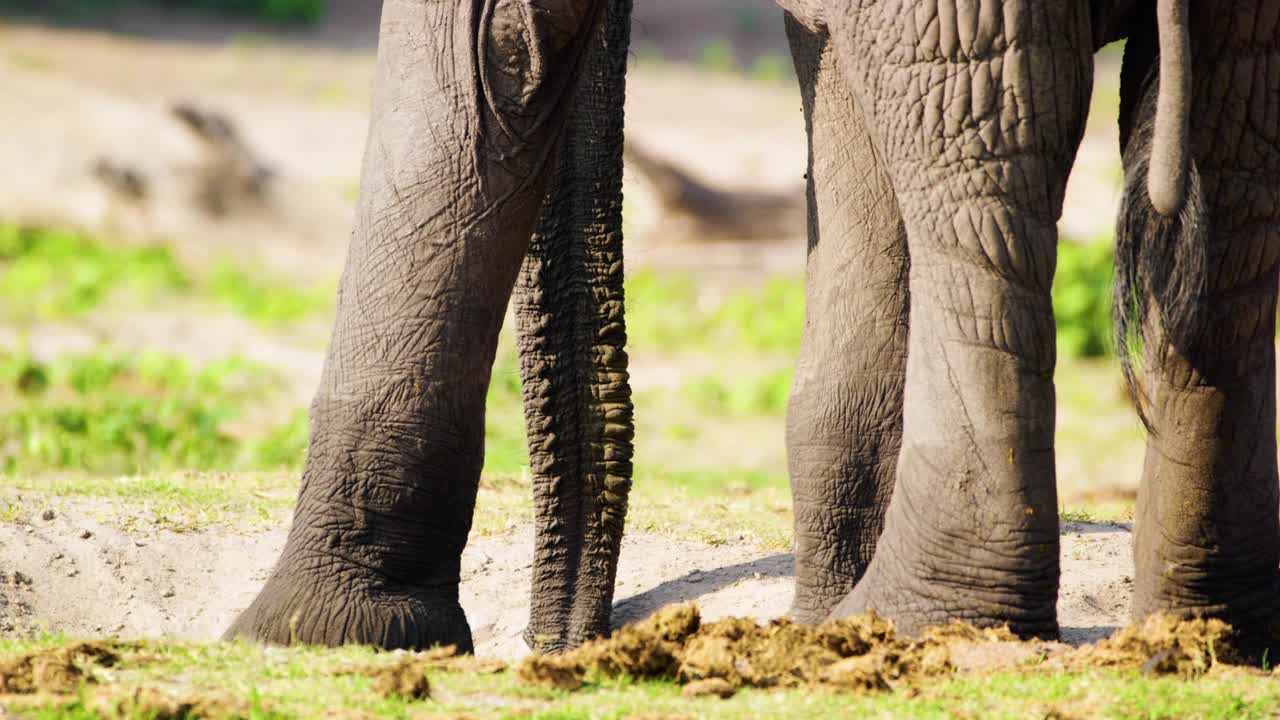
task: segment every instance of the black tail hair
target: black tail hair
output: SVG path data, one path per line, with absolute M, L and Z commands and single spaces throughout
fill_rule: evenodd
M 1114 298 L 1114 314 L 1117 350 L 1125 380 L 1145 429 L 1154 434 L 1148 411 L 1150 399 L 1137 377 L 1137 368 L 1146 364 L 1156 368 L 1170 348 L 1189 353 L 1205 328 L 1204 296 L 1207 288 L 1207 263 L 1208 217 L 1200 176 L 1194 160 L 1189 161 L 1186 201 L 1177 217 L 1165 217 L 1153 208 L 1147 187 L 1154 129 L 1156 84 L 1150 77 L 1146 84 L 1149 89 L 1135 115 L 1136 119 L 1124 151 L 1125 187 L 1117 223 Z

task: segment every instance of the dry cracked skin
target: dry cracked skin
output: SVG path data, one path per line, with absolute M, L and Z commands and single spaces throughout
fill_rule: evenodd
M 873 612 L 812 627 L 778 619 L 762 626 L 749 619 L 730 618 L 703 625 L 697 607 L 685 605 L 666 608 L 649 618 L 560 656 L 531 656 L 519 668 L 519 678 L 526 684 L 564 690 L 578 690 L 588 673 L 651 679 L 672 679 L 695 689 L 694 694 L 726 697 L 738 688 L 817 687 L 843 692 L 866 693 L 888 691 L 960 672 L 987 672 L 1031 667 L 1050 670 L 1124 669 L 1192 678 L 1224 663 L 1230 627 L 1219 621 L 1157 615 L 1095 644 L 1075 649 L 1060 643 L 1020 640 L 1005 628 L 981 629 L 961 623 L 928 629 L 915 638 L 898 637 L 892 622 Z

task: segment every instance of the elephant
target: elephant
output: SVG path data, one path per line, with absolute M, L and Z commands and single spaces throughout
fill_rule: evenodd
M 1134 615 L 1164 610 L 1223 618 L 1254 638 L 1270 632 L 1276 616 L 1280 513 L 1276 458 L 1274 337 L 1280 217 L 1280 0 L 1240 0 L 1227 11 L 1206 0 L 780 0 L 794 57 L 809 140 L 807 314 L 788 413 L 787 446 L 795 512 L 796 620 L 809 623 L 875 609 L 908 633 L 951 620 L 1006 626 L 1023 637 L 1056 637 L 1059 548 L 1054 446 L 1055 335 L 1050 293 L 1065 185 L 1086 123 L 1096 50 L 1127 37 L 1119 121 L 1126 188 L 1117 230 L 1117 337 L 1149 436 L 1136 517 Z M 559 651 L 607 630 L 633 452 L 623 319 L 620 187 L 629 0 L 388 0 L 384 3 L 374 108 L 356 223 L 322 384 L 312 407 L 312 435 L 292 532 L 270 581 L 227 634 L 274 642 L 473 646 L 456 589 L 483 453 L 483 397 L 505 304 L 514 291 L 538 521 L 529 641 L 536 650 Z
M 336 318 L 318 392 L 310 408 L 311 433 L 294 519 L 285 547 L 265 587 L 226 632 L 226 637 L 315 645 L 368 644 L 392 649 L 452 645 L 461 653 L 473 650 L 473 637 L 458 599 L 460 558 L 468 537 L 483 460 L 485 397 L 503 318 L 513 291 L 536 520 L 531 619 L 525 637 L 538 650 L 555 651 L 608 631 L 616 569 L 630 485 L 633 427 L 623 316 L 621 235 L 622 119 L 631 0 L 385 0 L 382 13 L 372 115 L 349 254 L 339 285 Z
M 1115 310 L 1119 352 L 1149 434 L 1135 518 L 1134 617 L 1161 611 L 1221 618 L 1235 625 L 1241 643 L 1268 642 L 1276 625 L 1280 503 L 1276 461 L 1274 337 L 1280 221 L 1280 1 L 1256 0 L 1225 4 L 1179 0 L 962 0 L 829 2 L 782 0 L 801 86 L 810 141 L 808 313 L 789 411 L 787 437 L 794 500 L 797 586 L 792 615 L 809 623 L 875 608 L 908 632 L 954 619 L 1008 627 L 1021 636 L 1056 637 L 1059 552 L 1054 445 L 1055 335 L 1050 293 L 1065 185 L 1085 126 L 1097 49 L 1127 37 L 1121 78 L 1120 143 L 1126 181 L 1118 222 Z

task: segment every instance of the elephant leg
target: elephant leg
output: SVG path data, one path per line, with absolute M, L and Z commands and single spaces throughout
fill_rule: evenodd
M 1246 644 L 1271 639 L 1280 618 L 1280 530 L 1276 430 L 1275 338 L 1278 271 L 1280 267 L 1280 16 L 1274 2 L 1236 2 L 1228 13 L 1193 4 L 1193 77 L 1191 146 L 1200 174 L 1208 218 L 1207 275 L 1203 311 L 1207 320 L 1199 337 L 1181 347 L 1148 332 L 1147 413 L 1151 427 L 1135 521 L 1135 619 L 1163 609 L 1222 618 L 1242 630 Z M 1152 81 L 1133 142 L 1149 138 Z
M 829 24 L 852 89 L 887 164 L 905 224 L 910 257 L 910 318 L 902 440 L 895 487 L 876 554 L 859 585 L 832 612 L 840 617 L 874 608 L 894 619 L 906 633 L 951 620 L 1008 626 L 1022 636 L 1056 636 L 1059 548 L 1054 451 L 1055 328 L 1050 299 L 1060 215 L 1066 182 L 1085 124 L 1092 81 L 1091 27 L 1088 4 L 1061 0 L 933 0 L 861 2 Z
M 810 145 L 808 172 L 809 226 L 806 320 L 788 413 L 787 443 L 795 516 L 796 593 L 791 613 L 799 622 L 821 622 L 860 579 L 872 557 L 892 491 L 902 428 L 902 402 L 907 346 L 907 242 L 893 190 L 863 124 L 827 36 L 813 32 L 789 14 L 787 28 L 800 81 Z
M 455 1 L 387 0 L 383 12 L 374 103 L 355 229 L 339 292 L 336 322 L 319 391 L 312 405 L 308 457 L 290 536 L 270 580 L 227 635 L 271 642 L 333 645 L 349 643 L 415 648 L 447 643 L 469 652 L 473 640 L 458 598 L 460 559 L 469 532 L 483 458 L 484 400 L 503 316 L 542 202 L 576 69 L 599 16 L 600 0 L 525 2 L 514 0 Z
M 609 0 L 607 15 L 593 46 L 570 115 L 550 189 L 518 283 L 515 306 L 536 510 L 536 536 L 530 622 L 524 638 L 539 653 L 563 650 L 610 631 L 612 602 L 631 477 L 633 427 L 623 311 L 622 206 L 623 110 L 632 0 Z

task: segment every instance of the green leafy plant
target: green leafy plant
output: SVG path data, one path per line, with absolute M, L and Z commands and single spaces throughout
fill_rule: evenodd
M 1059 243 L 1056 272 L 1052 294 L 1059 352 L 1069 357 L 1096 357 L 1105 355 L 1112 350 L 1111 290 L 1114 267 L 1114 244 L 1108 240 L 1084 244 L 1064 240 Z

